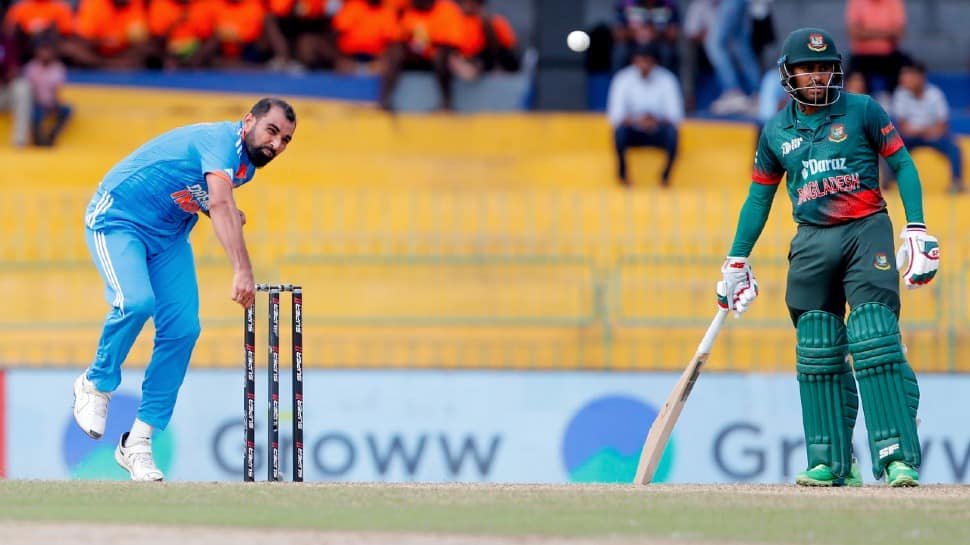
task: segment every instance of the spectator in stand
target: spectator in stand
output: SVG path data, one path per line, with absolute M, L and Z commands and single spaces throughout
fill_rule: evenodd
M 68 60 L 82 67 L 99 68 L 134 69 L 144 68 L 151 49 L 147 24 L 147 14 L 142 0 L 80 0 L 75 20 L 75 37 L 64 44 L 62 50 Z
M 716 15 L 716 0 L 691 0 L 685 12 L 683 27 L 683 33 L 686 38 L 680 74 L 685 104 L 687 111 L 694 111 L 696 107 L 697 82 L 698 76 L 702 73 L 708 73 L 710 68 L 703 45 L 709 30 L 714 24 L 714 19 Z
M 763 71 L 767 68 L 764 62 L 764 54 L 768 47 L 776 41 L 776 36 L 772 14 L 772 8 L 773 0 L 749 0 L 748 13 L 750 17 L 752 26 L 752 48 L 756 58 L 759 62 L 759 69 Z M 770 68 L 776 68 L 775 65 L 776 58 L 769 58 Z
M 631 65 L 617 72 L 611 83 L 608 96 L 607 109 L 608 120 L 613 128 L 619 180 L 624 187 L 631 187 L 627 171 L 625 154 L 628 148 L 645 146 L 660 148 L 666 152 L 666 162 L 661 174 L 661 185 L 665 187 L 669 185 L 671 170 L 677 155 L 678 143 L 678 128 L 684 117 L 682 97 L 676 75 L 658 64 L 660 55 L 655 44 L 644 44 L 634 50 Z
M 13 41 L 0 28 L 0 109 L 9 110 L 11 114 L 12 144 L 17 147 L 22 147 L 28 144 L 29 139 L 32 104 L 30 85 L 20 74 L 19 53 Z
M 903 0 L 848 0 L 846 6 L 846 23 L 850 40 L 850 70 L 863 73 L 869 90 L 877 95 L 883 90 L 891 96 L 897 86 L 900 68 L 908 61 L 908 57 L 898 48 L 904 34 L 907 20 Z M 875 76 L 882 77 L 882 87 L 875 80 Z
M 460 42 L 457 51 L 453 53 L 449 59 L 449 68 L 451 72 L 466 80 L 476 79 L 483 73 L 498 69 L 510 72 L 518 71 L 521 63 L 516 49 L 517 41 L 512 27 L 503 16 L 491 13 L 487 8 L 485 0 L 460 0 L 459 4 L 464 15 L 460 35 Z
M 953 193 L 962 193 L 965 189 L 962 174 L 962 153 L 949 129 L 949 107 L 946 97 L 938 87 L 931 83 L 927 82 L 925 66 L 915 61 L 903 66 L 899 75 L 899 84 L 892 97 L 891 112 L 897 124 L 897 128 L 907 148 L 929 147 L 942 153 L 950 163 L 951 173 L 949 191 Z
M 24 74 L 30 85 L 33 98 L 33 115 L 32 132 L 35 145 L 47 147 L 53 146 L 58 136 L 63 129 L 71 114 L 71 107 L 60 101 L 59 94 L 66 80 L 66 68 L 58 58 L 55 43 L 50 40 L 41 40 L 34 46 L 35 57 L 24 66 Z
M 335 60 L 333 64 L 338 72 L 347 73 L 355 73 L 362 65 L 371 74 L 383 74 L 386 66 L 385 54 L 389 46 L 398 36 L 398 14 L 394 7 L 381 0 L 347 0 L 333 18 L 332 25 L 336 35 Z
M 676 5 L 672 0 L 618 0 L 616 4 L 617 22 L 614 33 L 615 48 L 614 52 L 618 55 L 615 66 L 624 67 L 630 64 L 633 50 L 639 46 L 649 43 L 657 44 L 660 65 L 675 73 L 680 71 L 679 61 L 680 15 Z
M 271 15 L 261 0 L 200 0 L 209 3 L 209 7 L 217 14 L 213 28 L 213 34 L 203 46 L 202 59 L 213 66 L 223 68 L 240 68 L 266 65 L 271 68 L 283 68 L 289 63 L 289 50 L 276 18 Z
M 333 3 L 328 0 L 268 0 L 270 13 L 275 17 L 281 33 L 287 43 L 287 47 L 296 62 L 292 67 L 319 68 L 333 68 L 334 49 L 331 23 L 332 15 L 329 5 Z
M 153 43 L 154 54 L 160 61 L 156 63 L 169 70 L 179 68 L 199 68 L 202 63 L 202 44 L 212 36 L 216 14 L 205 1 L 182 0 L 151 0 L 148 11 L 148 24 Z
M 748 96 L 758 90 L 761 78 L 759 64 L 752 47 L 752 23 L 748 15 L 748 0 L 719 0 L 713 25 L 707 33 L 704 46 L 707 55 L 714 69 L 722 94 L 711 104 L 711 111 L 717 115 L 738 114 L 748 111 L 756 99 Z
M 845 76 L 844 90 L 849 93 L 867 95 L 869 94 L 868 89 L 864 75 L 860 72 L 856 71 L 849 71 Z
M 72 34 L 74 26 L 74 14 L 69 4 L 63 0 L 20 0 L 7 11 L 3 21 L 3 30 L 14 40 L 21 55 L 21 62 L 27 62 L 33 55 L 32 44 L 43 37 L 49 35 L 59 35 L 66 38 Z
M 850 71 L 845 74 L 844 80 L 845 80 L 844 86 L 845 91 L 856 94 L 871 95 L 865 77 L 861 72 L 855 71 Z M 891 111 L 891 96 L 884 93 L 879 93 L 878 96 L 872 97 L 881 106 L 888 112 Z
M 392 110 L 391 98 L 401 73 L 404 69 L 413 70 L 433 71 L 437 79 L 441 96 L 441 109 L 445 111 L 453 110 L 451 82 L 452 76 L 449 66 L 449 56 L 460 47 L 461 39 L 460 32 L 463 16 L 461 10 L 450 0 L 411 0 L 409 6 L 404 9 L 401 15 L 399 39 L 389 45 L 387 55 L 387 68 L 381 83 L 379 98 L 379 106 L 386 111 Z

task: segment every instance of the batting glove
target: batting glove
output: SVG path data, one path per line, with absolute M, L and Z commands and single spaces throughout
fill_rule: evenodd
M 902 242 L 896 256 L 896 262 L 897 268 L 902 274 L 906 287 L 910 289 L 918 288 L 929 283 L 935 276 L 939 267 L 940 251 L 938 240 L 934 237 L 927 234 L 925 225 L 921 223 L 909 223 L 902 232 L 900 236 Z
M 718 306 L 722 309 L 734 311 L 736 318 L 747 310 L 749 306 L 758 295 L 758 285 L 747 258 L 728 256 L 721 269 L 723 279 L 717 283 L 716 289 Z

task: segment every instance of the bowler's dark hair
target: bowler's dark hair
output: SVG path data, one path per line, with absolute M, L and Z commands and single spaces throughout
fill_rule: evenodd
M 280 108 L 284 113 L 287 120 L 293 123 L 297 122 L 295 112 L 291 105 L 282 99 L 273 97 L 267 97 L 261 99 L 251 108 L 250 113 L 258 119 L 267 114 L 274 106 Z

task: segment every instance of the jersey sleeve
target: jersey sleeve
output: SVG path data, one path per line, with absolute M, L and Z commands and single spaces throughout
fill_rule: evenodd
M 752 181 L 759 184 L 768 185 L 778 185 L 785 172 L 782 165 L 771 148 L 768 135 L 769 129 L 765 128 L 760 135 L 752 173 Z
M 196 142 L 196 150 L 198 154 L 201 172 L 200 173 L 203 177 L 210 172 L 224 179 L 231 184 L 239 164 L 239 158 L 234 140 L 223 131 L 212 131 L 216 133 L 202 141 Z
M 864 127 L 867 139 L 873 147 L 882 157 L 887 157 L 904 147 L 902 139 L 887 113 L 877 102 L 867 96 L 864 119 Z

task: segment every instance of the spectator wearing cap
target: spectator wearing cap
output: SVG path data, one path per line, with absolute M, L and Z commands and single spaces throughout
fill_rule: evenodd
M 661 174 L 661 186 L 669 186 L 670 175 L 678 150 L 678 128 L 684 117 L 684 105 L 678 80 L 672 72 L 659 65 L 659 54 L 654 44 L 644 44 L 633 50 L 631 65 L 617 72 L 610 85 L 607 103 L 608 120 L 613 128 L 619 180 L 622 185 L 630 187 L 625 155 L 630 147 L 653 147 L 663 149 L 666 153 L 666 162 Z
M 942 153 L 950 163 L 951 175 L 949 190 L 954 193 L 960 193 L 964 191 L 962 163 L 962 153 L 949 129 L 949 107 L 946 97 L 938 87 L 927 81 L 925 65 L 916 61 L 912 61 L 900 70 L 899 83 L 892 97 L 891 112 L 896 121 L 898 130 L 907 148 L 929 147 Z

